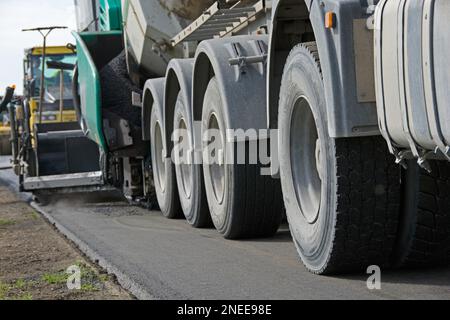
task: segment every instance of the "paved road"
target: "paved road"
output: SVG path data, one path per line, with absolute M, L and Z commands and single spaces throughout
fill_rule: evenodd
M 382 290 L 369 291 L 366 286 L 367 275 L 359 275 L 340 277 L 322 277 L 309 274 L 299 261 L 287 228 L 283 227 L 275 238 L 255 241 L 225 241 L 213 230 L 194 230 L 182 221 L 167 221 L 157 212 L 151 212 L 122 203 L 85 204 L 81 199 L 71 199 L 43 208 L 38 208 L 86 253 L 118 276 L 121 283 L 140 298 L 173 299 L 450 299 L 450 268 L 412 271 L 384 272 L 382 276 Z M 0 173 L 0 183 L 9 183 L 14 189 L 16 180 L 10 171 L 3 169 Z

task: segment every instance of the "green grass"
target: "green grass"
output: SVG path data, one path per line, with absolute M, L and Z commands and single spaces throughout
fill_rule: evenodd
M 28 290 L 36 284 L 40 283 L 55 286 L 65 287 L 69 276 L 64 270 L 60 270 L 59 272 L 47 273 L 41 276 L 39 280 L 35 281 L 30 281 L 23 279 L 16 280 L 10 284 L 0 282 L 0 300 L 33 300 L 33 296 Z M 81 291 L 87 293 L 101 291 L 105 283 L 109 280 L 109 275 L 100 275 L 91 267 L 85 263 L 78 261 L 75 265 L 79 266 L 81 273 Z
M 79 267 L 81 271 L 81 279 L 86 278 L 91 280 L 95 280 L 99 281 L 104 282 L 108 281 L 108 276 L 106 275 L 98 275 L 93 268 L 92 268 L 84 262 L 82 261 L 78 261 L 74 264 Z
M 5 227 L 10 226 L 15 224 L 16 222 L 12 220 L 0 219 L 0 227 Z
M 81 272 L 81 276 L 82 282 L 81 291 L 88 292 L 92 292 L 99 291 L 102 284 L 107 281 L 107 276 L 103 275 L 98 275 L 95 270 L 85 263 L 81 261 L 79 261 L 75 264 L 80 268 Z
M 10 286 L 1 282 L 0 283 L 0 300 L 5 300 L 10 290 Z
M 13 298 L 12 300 L 25 301 L 29 301 L 33 300 L 33 297 L 31 293 L 27 292 Z
M 45 284 L 54 286 L 65 287 L 69 276 L 64 270 L 52 273 L 46 273 L 36 280 L 19 279 L 8 284 L 0 281 L 0 300 L 18 300 L 22 301 L 27 300 L 33 300 L 33 294 L 27 291 L 31 289 L 36 285 L 41 284 Z M 109 280 L 109 276 L 105 274 L 99 274 L 90 266 L 84 262 L 78 261 L 74 264 L 79 267 L 81 272 L 81 289 L 80 291 L 85 293 L 101 291 L 104 287 L 104 283 Z
M 53 285 L 59 285 L 64 284 L 67 282 L 69 275 L 64 272 L 59 272 L 55 273 L 52 273 L 44 274 L 41 278 L 42 281 L 48 284 Z
M 108 281 L 109 281 L 110 278 L 109 275 L 105 274 L 103 274 L 99 276 L 100 281 L 104 283 Z
M 25 289 L 28 285 L 26 281 L 22 279 L 20 279 L 16 281 L 14 285 L 14 288 L 21 290 Z
M 81 287 L 81 291 L 88 292 L 94 292 L 99 291 L 99 288 L 93 284 L 89 284 L 90 283 L 86 284 L 83 284 Z
M 25 290 L 30 287 L 35 283 L 32 281 L 27 281 L 23 279 L 18 279 L 12 284 L 8 284 L 0 282 L 0 300 L 33 300 L 33 295 Z
M 81 280 L 82 284 L 81 287 L 81 291 L 88 292 L 92 292 L 100 290 L 103 283 L 109 280 L 109 277 L 106 275 L 99 275 L 88 265 L 84 262 L 78 260 L 74 265 L 79 266 L 81 273 Z M 50 285 L 66 285 L 69 275 L 64 271 L 58 271 L 60 272 L 44 274 L 40 280 Z
M 39 216 L 35 211 L 31 211 L 28 216 L 33 220 L 37 220 L 39 217 Z

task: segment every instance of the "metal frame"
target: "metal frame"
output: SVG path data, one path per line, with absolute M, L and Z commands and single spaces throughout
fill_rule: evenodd
M 256 0 L 255 3 L 249 6 L 240 6 L 241 1 L 238 2 L 230 8 L 220 8 L 219 2 L 214 3 L 208 10 L 190 25 L 173 38 L 170 40 L 173 47 L 183 42 L 196 41 L 200 41 L 218 37 L 223 37 L 231 33 L 238 28 L 248 22 L 258 14 L 264 11 L 266 7 L 264 0 Z
M 96 172 L 80 173 L 72 174 L 51 176 L 35 177 L 25 178 L 23 186 L 26 191 L 30 191 L 65 188 L 70 188 L 82 186 L 84 187 L 93 186 L 103 186 L 103 173 L 100 171 Z

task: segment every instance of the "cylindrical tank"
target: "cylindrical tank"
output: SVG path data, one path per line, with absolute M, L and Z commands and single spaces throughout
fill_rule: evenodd
M 214 3 L 215 0 L 123 0 L 122 3 L 124 22 L 124 31 L 127 53 L 128 68 L 132 77 L 137 75 L 143 77 L 155 77 L 164 76 L 168 62 L 173 58 L 183 57 L 183 51 L 181 47 L 173 48 L 170 45 L 170 39 L 172 38 L 186 27 L 206 9 Z
M 379 120 L 383 134 L 396 148 L 410 150 L 417 157 L 424 151 L 433 151 L 438 148 L 450 157 L 450 128 L 448 124 L 450 120 L 450 99 L 448 63 L 448 57 L 450 53 L 450 43 L 448 35 L 450 24 L 450 2 L 446 0 L 407 0 L 392 1 L 382 0 L 378 5 L 376 17 L 375 44 L 377 87 L 377 103 Z

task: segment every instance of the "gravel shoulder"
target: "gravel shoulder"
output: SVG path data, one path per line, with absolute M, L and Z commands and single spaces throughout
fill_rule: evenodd
M 132 297 L 116 283 L 114 278 L 89 262 L 77 249 L 40 215 L 26 203 L 5 186 L 0 185 L 0 300 L 117 300 L 132 299 Z M 68 290 L 67 281 L 69 274 L 65 271 L 72 266 L 77 266 L 81 273 L 81 290 Z

